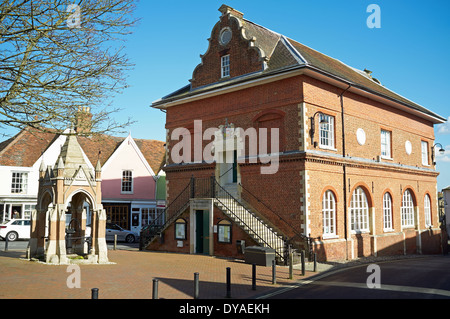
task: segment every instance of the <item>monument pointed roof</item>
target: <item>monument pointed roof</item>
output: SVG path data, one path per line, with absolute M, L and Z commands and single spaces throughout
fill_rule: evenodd
M 62 162 L 64 166 L 64 177 L 69 178 L 73 178 L 81 166 L 86 172 L 91 171 L 86 161 L 81 147 L 78 141 L 77 136 L 73 135 L 69 135 L 61 149 L 61 151 L 56 164 L 55 165 L 55 169 Z

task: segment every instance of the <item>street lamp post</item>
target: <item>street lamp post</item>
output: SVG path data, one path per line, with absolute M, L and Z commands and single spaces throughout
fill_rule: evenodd
M 435 158 L 435 147 L 438 146 L 440 147 L 439 152 L 442 156 L 445 152 L 445 150 L 440 143 L 435 143 L 437 144 L 433 145 L 432 150 L 432 159 L 433 165 L 436 165 Z
M 329 122 L 321 111 L 317 111 L 312 117 L 310 117 L 311 126 L 310 133 L 311 139 L 311 143 L 315 148 L 316 146 L 314 141 L 315 129 L 315 117 L 318 113 L 320 121 L 319 124 L 326 124 Z

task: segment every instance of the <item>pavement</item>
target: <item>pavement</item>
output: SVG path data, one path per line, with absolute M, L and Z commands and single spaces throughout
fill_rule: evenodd
M 256 266 L 256 289 L 252 290 L 252 265 L 246 264 L 243 260 L 197 255 L 142 251 L 136 249 L 124 250 L 108 250 L 108 256 L 111 263 L 100 265 L 80 265 L 76 268 L 65 265 L 49 265 L 36 261 L 27 260 L 24 251 L 10 249 L 8 252 L 0 251 L 0 299 L 91 299 L 91 288 L 98 288 L 98 299 L 152 299 L 153 279 L 158 279 L 158 298 L 163 299 L 194 299 L 194 273 L 198 273 L 199 279 L 199 286 L 198 295 L 199 299 L 226 299 L 226 270 L 229 266 L 231 270 L 231 299 L 252 299 L 260 297 L 293 284 L 301 279 L 306 279 L 318 274 L 312 271 L 312 264 L 307 265 L 305 275 L 302 276 L 300 266 L 295 266 L 293 272 L 293 279 L 289 279 L 289 267 L 283 266 L 276 266 L 276 283 L 272 284 L 272 267 Z M 318 271 L 327 269 L 319 267 Z

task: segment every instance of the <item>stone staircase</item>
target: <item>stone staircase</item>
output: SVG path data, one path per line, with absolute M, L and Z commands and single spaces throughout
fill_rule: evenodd
M 223 189 L 230 195 L 236 199 L 240 198 L 239 197 L 238 184 L 234 183 L 230 184 L 227 184 L 223 186 Z
M 284 258 L 285 244 L 283 237 L 279 234 L 254 213 L 248 209 L 236 199 L 238 191 L 236 186 L 236 192 L 233 197 L 233 188 L 227 185 L 224 188 L 217 191 L 217 195 L 214 201 L 216 206 L 220 209 L 238 225 L 253 239 L 261 246 L 271 248 L 276 251 L 276 257 L 281 260 Z M 232 192 L 231 194 L 228 190 Z

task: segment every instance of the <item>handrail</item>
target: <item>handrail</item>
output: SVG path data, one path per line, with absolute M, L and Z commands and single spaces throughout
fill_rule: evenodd
M 179 213 L 183 211 L 186 206 L 189 202 L 191 197 L 190 192 L 191 180 L 188 184 L 172 202 L 150 223 L 142 228 L 140 234 L 140 250 L 142 250 L 147 243 L 162 229 L 163 229 L 169 224 L 177 217 Z M 168 214 L 173 207 L 175 207 L 174 213 L 168 216 Z M 163 216 L 167 217 L 165 221 L 163 221 Z M 174 205 L 181 203 L 181 205 L 177 206 Z M 186 194 L 188 194 L 187 198 L 185 201 Z
M 226 174 L 233 169 L 233 166 L 230 167 L 230 168 L 221 175 L 220 174 L 219 179 L 225 175 Z
M 173 201 L 149 224 L 142 228 L 141 235 L 140 249 L 142 250 L 144 245 L 148 244 L 157 233 L 162 231 L 180 215 L 189 203 L 191 198 L 199 198 L 206 195 L 216 200 L 233 216 L 245 227 L 247 227 L 249 234 L 264 244 L 275 249 L 276 254 L 285 260 L 285 257 L 279 252 L 283 249 L 286 254 L 286 246 L 293 238 L 298 237 L 305 240 L 311 254 L 311 238 L 297 231 L 291 224 L 247 189 L 240 183 L 239 184 L 243 191 L 249 194 L 290 228 L 293 234 L 289 239 L 277 234 L 268 223 L 263 221 L 256 213 L 246 207 L 249 206 L 242 203 L 221 186 L 214 176 L 204 178 L 197 178 L 191 177 L 187 185 Z M 246 218 L 238 212 L 245 210 L 252 217 Z M 165 216 L 165 220 L 161 221 L 163 216 Z M 252 202 L 249 202 L 250 206 L 252 206 Z
M 257 238 L 261 242 L 265 244 L 265 245 L 274 249 L 276 254 L 281 258 L 284 259 L 284 257 L 280 252 L 281 249 L 285 247 L 283 238 L 270 229 L 268 225 L 261 220 L 256 214 L 249 210 L 236 199 L 214 179 L 215 185 L 217 189 L 221 196 L 216 196 L 216 200 L 221 203 L 224 208 L 226 208 L 229 213 L 234 216 L 235 219 L 248 228 L 249 231 L 253 233 L 253 236 Z M 251 218 L 246 221 L 240 216 L 238 214 L 239 209 L 244 209 L 247 213 L 251 215 Z M 277 242 L 282 243 L 281 245 L 278 245 Z
M 312 248 L 313 250 L 312 243 L 312 238 L 308 236 L 297 231 L 292 225 L 292 224 L 287 221 L 270 207 L 266 204 L 260 199 L 246 188 L 240 183 L 239 184 L 239 185 L 243 191 L 247 193 L 253 197 L 257 202 L 261 204 L 274 215 L 278 217 L 287 227 L 287 228 L 291 230 L 293 234 L 287 238 L 287 244 L 292 243 L 294 242 L 294 238 L 298 237 L 306 243 L 306 247 L 309 258 L 311 258 L 313 253 Z M 249 202 L 250 206 L 252 206 L 252 202 Z M 242 194 L 241 192 L 241 196 L 242 198 Z
M 290 228 L 291 228 L 296 235 L 304 239 L 308 239 L 308 236 L 304 235 L 305 234 L 300 233 L 288 222 L 280 215 L 268 206 L 261 200 L 252 193 L 247 189 L 240 183 L 239 182 L 240 187 L 253 197 L 260 203 L 269 210 L 281 220 Z

